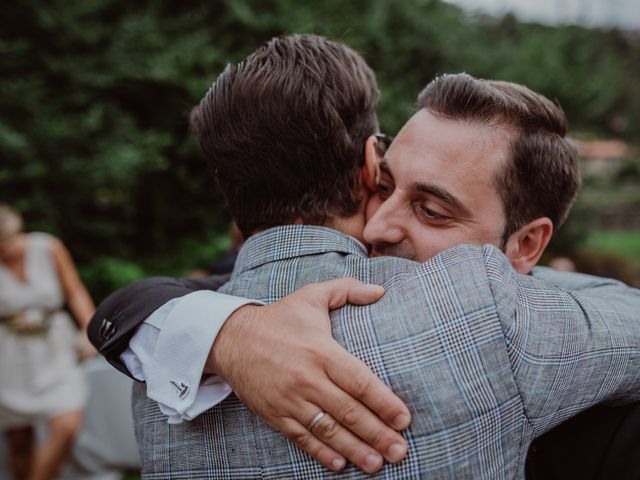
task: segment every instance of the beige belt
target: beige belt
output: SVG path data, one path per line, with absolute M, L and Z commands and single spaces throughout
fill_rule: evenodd
M 0 324 L 6 325 L 13 332 L 20 335 L 41 335 L 47 333 L 51 325 L 50 316 L 50 312 L 46 312 L 41 310 L 35 310 L 31 309 L 8 316 L 0 316 Z

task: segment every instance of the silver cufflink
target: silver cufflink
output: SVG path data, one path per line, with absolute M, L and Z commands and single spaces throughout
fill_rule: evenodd
M 175 386 L 179 393 L 179 398 L 182 398 L 187 394 L 189 387 L 182 382 L 181 382 L 179 386 L 176 382 L 172 381 L 169 382 L 174 386 Z

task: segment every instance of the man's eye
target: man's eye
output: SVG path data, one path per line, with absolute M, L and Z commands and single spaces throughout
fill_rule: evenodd
M 418 210 L 421 216 L 427 220 L 433 222 L 440 222 L 440 223 L 448 221 L 450 217 L 439 213 L 434 210 L 423 205 L 419 205 Z
M 385 199 L 389 197 L 392 194 L 393 190 L 391 186 L 382 183 L 378 183 L 377 187 L 377 192 L 381 198 Z

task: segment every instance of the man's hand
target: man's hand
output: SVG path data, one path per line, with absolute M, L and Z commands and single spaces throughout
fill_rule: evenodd
M 339 471 L 346 465 L 345 457 L 367 473 L 373 473 L 381 468 L 383 461 L 398 462 L 406 456 L 407 444 L 395 430 L 405 429 L 410 424 L 410 413 L 402 401 L 362 362 L 348 353 L 332 337 L 328 311 L 350 303 L 363 305 L 375 302 L 385 293 L 382 287 L 362 283 L 348 277 L 307 286 L 271 305 L 242 307 L 227 320 L 213 345 L 204 373 L 221 373 L 229 383 L 238 397 L 257 415 L 269 425 L 281 432 L 330 470 Z M 326 412 L 318 421 L 319 412 Z

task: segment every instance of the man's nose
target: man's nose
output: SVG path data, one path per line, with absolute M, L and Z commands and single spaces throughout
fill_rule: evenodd
M 400 202 L 392 196 L 382 203 L 382 204 L 369 220 L 364 229 L 363 235 L 366 242 L 373 245 L 382 242 L 392 244 L 401 242 L 405 236 L 404 222 L 402 220 L 402 212 Z

